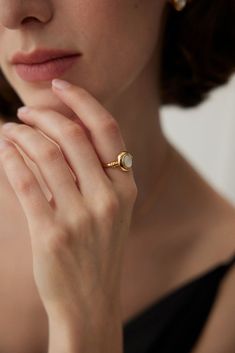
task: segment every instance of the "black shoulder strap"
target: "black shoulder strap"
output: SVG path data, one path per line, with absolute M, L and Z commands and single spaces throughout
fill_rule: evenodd
M 235 253 L 234 253 L 231 258 L 229 258 L 226 264 L 229 268 L 230 267 L 234 265 L 235 263 Z

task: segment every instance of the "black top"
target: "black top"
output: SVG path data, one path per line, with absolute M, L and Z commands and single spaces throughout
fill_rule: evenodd
M 190 353 L 199 336 L 204 324 L 206 323 L 208 315 L 211 309 L 216 296 L 219 285 L 229 269 L 235 262 L 235 253 L 234 256 L 225 263 L 219 264 L 211 270 L 189 281 L 184 285 L 171 292 L 137 315 L 128 321 L 123 325 L 124 343 L 124 353 Z

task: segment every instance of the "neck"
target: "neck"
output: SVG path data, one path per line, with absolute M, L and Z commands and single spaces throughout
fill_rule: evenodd
M 126 145 L 129 152 L 133 154 L 133 171 L 138 190 L 138 194 L 133 211 L 132 222 L 132 228 L 148 222 L 148 215 L 154 203 L 153 195 L 157 199 L 157 194 L 163 187 L 164 182 L 167 180 L 165 176 L 170 165 L 171 148 L 163 133 L 160 122 L 159 90 L 156 84 L 152 70 L 146 71 L 126 90 L 118 96 L 118 100 L 116 96 L 114 101 L 105 102 L 106 107 L 112 114 L 118 122 Z M 143 216 L 145 221 L 143 222 Z

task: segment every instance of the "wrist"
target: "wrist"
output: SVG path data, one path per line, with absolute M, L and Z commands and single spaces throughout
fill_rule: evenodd
M 78 312 L 62 308 L 56 310 L 50 311 L 49 320 L 49 342 L 48 353 L 122 353 L 123 349 L 123 331 L 120 310 L 109 312 L 105 310 L 102 312 L 95 307 L 92 311 L 86 312 Z

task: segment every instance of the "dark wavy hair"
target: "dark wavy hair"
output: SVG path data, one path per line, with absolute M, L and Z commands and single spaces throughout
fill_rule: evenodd
M 183 107 L 193 107 L 198 105 L 208 98 L 208 93 L 213 89 L 228 82 L 229 79 L 235 70 L 235 28 L 234 24 L 235 12 L 235 0 L 192 0 L 181 13 L 176 11 L 168 2 L 165 9 L 165 19 L 162 33 L 160 67 L 160 92 L 162 105 L 174 104 Z M 10 121 L 21 122 L 16 115 L 17 108 L 23 104 L 15 91 L 14 91 L 0 71 L 0 113 L 5 121 Z

